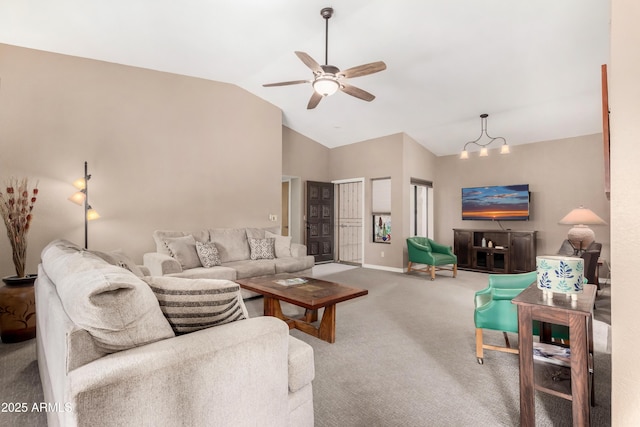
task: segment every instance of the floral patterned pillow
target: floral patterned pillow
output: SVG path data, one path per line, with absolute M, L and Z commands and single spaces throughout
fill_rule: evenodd
M 210 268 L 216 266 L 221 265 L 220 256 L 216 246 L 213 242 L 201 243 L 203 242 L 196 242 L 196 250 L 203 267 Z

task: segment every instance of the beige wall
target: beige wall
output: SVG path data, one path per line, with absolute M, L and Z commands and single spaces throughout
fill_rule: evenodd
M 640 299 L 640 287 L 638 283 L 638 243 L 640 239 L 640 226 L 638 220 L 640 209 L 640 173 L 639 169 L 640 115 L 640 56 L 637 51 L 640 44 L 640 31 L 637 26 L 640 21 L 640 3 L 635 0 L 612 0 L 611 62 L 608 70 L 611 135 L 612 267 L 612 426 L 637 426 L 640 419 L 640 369 L 638 362 L 640 351 L 640 323 L 638 319 L 638 303 Z
M 235 86 L 182 76 L 9 46 L 0 44 L 0 181 L 12 176 L 26 176 L 39 181 L 40 197 L 35 207 L 33 227 L 29 234 L 28 272 L 35 272 L 41 250 L 48 241 L 61 237 L 82 244 L 84 239 L 82 209 L 66 200 L 75 190 L 71 183 L 83 174 L 83 161 L 89 161 L 91 203 L 103 217 L 90 223 L 89 247 L 96 249 L 123 249 L 140 262 L 143 252 L 155 249 L 151 235 L 154 229 L 195 229 L 218 226 L 270 226 L 269 213 L 279 213 L 282 169 L 282 117 L 279 109 Z M 14 275 L 8 239 L 0 237 L 0 275 Z
M 329 155 L 330 149 L 307 137 L 283 125 L 282 138 L 282 172 L 284 176 L 291 180 L 291 207 L 290 224 L 293 240 L 300 243 L 305 243 L 306 231 L 306 224 L 303 217 L 305 213 L 305 192 L 307 181 L 330 182 L 329 161 Z
M 283 149 L 282 156 L 282 171 L 283 175 L 300 177 L 304 177 L 304 180 L 326 182 L 331 179 L 329 169 L 330 149 L 307 137 L 283 125 L 282 136 L 283 139 L 282 144 Z
M 402 169 L 403 135 L 399 133 L 332 149 L 330 153 L 330 160 L 331 176 L 333 180 L 340 180 L 356 178 L 364 178 L 365 199 L 364 204 L 364 264 L 385 267 L 400 267 L 402 263 L 402 250 L 403 242 L 400 234 L 404 227 L 402 190 Z M 392 243 L 372 243 L 372 232 L 373 226 L 372 219 L 371 180 L 377 178 L 390 178 L 391 177 Z
M 457 156 L 446 156 L 438 158 L 437 166 L 438 174 L 434 187 L 436 211 L 435 216 L 436 228 L 436 240 L 453 245 L 453 228 L 480 229 L 500 229 L 500 224 L 489 221 L 462 221 L 461 216 L 461 188 L 491 185 L 529 184 L 531 195 L 530 221 L 501 221 L 502 227 L 517 230 L 536 230 L 538 254 L 555 254 L 565 238 L 570 227 L 557 222 L 571 210 L 582 205 L 589 208 L 610 224 L 609 203 L 604 192 L 604 170 L 602 134 L 588 136 L 513 146 L 509 155 L 500 155 L 498 150 L 491 150 L 488 157 L 481 158 L 472 152 L 469 159 L 462 160 Z M 602 256 L 610 260 L 610 236 L 609 225 L 593 226 L 597 241 L 603 243 Z
M 411 195 L 410 190 L 411 178 L 434 183 L 436 176 L 438 158 L 434 154 L 427 150 L 408 135 L 403 134 L 404 139 L 403 162 L 403 177 L 404 187 L 402 191 L 403 198 L 402 207 L 403 205 L 404 226 L 402 233 L 402 238 L 403 242 L 411 235 L 410 212 Z M 408 257 L 406 243 L 403 244 L 403 253 L 402 268 L 406 267 L 408 261 Z
M 409 234 L 409 191 L 410 177 L 431 180 L 435 175 L 435 156 L 406 134 L 400 133 L 331 149 L 330 156 L 331 180 L 340 180 L 364 177 L 365 200 L 364 251 L 364 265 L 400 270 L 406 265 L 406 245 L 405 240 Z M 391 178 L 391 196 L 392 240 L 390 244 L 372 242 L 372 221 L 371 180 L 377 178 Z

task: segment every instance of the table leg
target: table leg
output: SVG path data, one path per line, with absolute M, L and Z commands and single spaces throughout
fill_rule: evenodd
M 279 300 L 265 296 L 264 299 L 263 312 L 265 316 L 271 316 L 276 317 L 288 323 L 290 329 L 294 328 L 317 337 L 330 343 L 334 343 L 336 334 L 335 330 L 336 314 L 336 305 L 334 304 L 325 307 L 319 327 L 317 328 L 311 325 L 311 321 L 317 321 L 317 310 L 306 310 L 302 319 L 293 319 L 288 317 L 283 314 Z
M 547 343 L 552 343 L 552 324 L 545 322 L 539 321 L 540 337 L 540 342 Z
M 318 319 L 318 312 L 317 308 L 316 310 L 305 309 L 305 313 L 304 318 L 306 322 L 311 323 L 316 322 Z
M 590 376 L 590 380 L 589 384 L 590 388 L 590 402 L 592 407 L 595 406 L 595 384 L 594 380 L 595 362 L 593 359 L 595 356 L 593 346 L 593 319 L 590 315 L 586 320 L 587 320 L 588 351 L 588 368 Z
M 325 307 L 320 325 L 318 331 L 318 338 L 322 339 L 330 343 L 335 343 L 335 333 L 336 311 L 336 305 L 334 304 Z
M 265 296 L 263 306 L 263 314 L 266 316 L 273 316 L 286 321 L 287 319 L 283 314 L 281 308 L 280 302 L 278 299 L 272 298 Z
M 572 404 L 573 422 L 574 426 L 590 426 L 589 378 L 588 367 L 588 352 L 587 321 L 584 316 L 574 315 L 570 315 L 569 320 L 571 360 L 571 376 Z
M 535 404 L 534 381 L 533 352 L 533 342 L 532 311 L 530 307 L 518 305 L 518 326 L 519 330 L 518 335 L 519 358 L 520 400 L 520 425 L 524 427 L 535 426 Z

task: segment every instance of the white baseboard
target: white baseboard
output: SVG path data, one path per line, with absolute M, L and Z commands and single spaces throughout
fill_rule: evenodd
M 380 270 L 389 271 L 391 272 L 404 273 L 406 269 L 402 268 L 392 267 L 376 265 L 368 264 L 362 264 L 362 267 L 365 268 Z

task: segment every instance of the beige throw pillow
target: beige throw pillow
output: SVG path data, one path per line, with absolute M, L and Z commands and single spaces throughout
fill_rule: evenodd
M 277 258 L 292 257 L 291 246 L 291 236 L 283 236 L 269 232 L 270 231 L 265 231 L 265 237 L 270 238 L 275 238 L 275 253 Z

